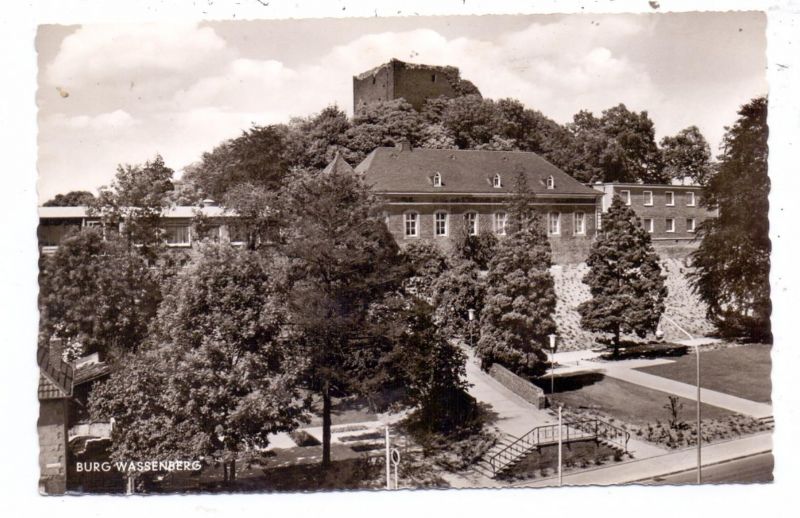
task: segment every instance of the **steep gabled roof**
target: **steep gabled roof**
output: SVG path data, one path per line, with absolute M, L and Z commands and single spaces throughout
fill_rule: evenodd
M 334 157 L 328 165 L 327 165 L 323 171 L 323 174 L 339 173 L 340 174 L 355 174 L 354 170 L 350 164 L 342 158 L 340 153 L 337 151 Z
M 382 147 L 374 150 L 354 170 L 364 175 L 365 182 L 378 192 L 397 193 L 493 194 L 512 194 L 515 189 L 516 177 L 520 171 L 527 176 L 528 186 L 531 192 L 538 195 L 587 196 L 602 196 L 603 193 L 582 184 L 534 152 L 474 150 L 431 149 L 400 147 Z M 432 179 L 437 172 L 442 176 L 442 187 L 434 187 Z M 500 174 L 501 188 L 493 187 L 492 179 L 496 174 Z M 554 180 L 554 189 L 547 189 L 547 179 L 551 175 Z

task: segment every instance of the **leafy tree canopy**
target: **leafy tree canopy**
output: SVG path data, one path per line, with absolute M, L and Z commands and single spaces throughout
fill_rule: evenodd
M 716 175 L 708 180 L 703 200 L 708 207 L 718 209 L 718 217 L 706 220 L 697 229 L 702 239 L 700 247 L 691 255 L 695 269 L 692 278 L 694 289 L 708 306 L 708 316 L 724 334 L 744 336 L 757 340 L 771 341 L 770 317 L 771 311 L 769 276 L 771 244 L 769 237 L 769 196 L 770 185 L 767 162 L 768 155 L 767 98 L 759 97 L 740 108 L 737 121 L 726 130 Z
M 82 355 L 97 352 L 114 356 L 137 349 L 146 337 L 148 327 L 155 314 L 160 295 L 157 273 L 149 268 L 141 255 L 128 253 L 126 244 L 112 234 L 105 239 L 99 229 L 88 228 L 66 236 L 54 254 L 42 260 L 40 272 L 40 293 L 39 297 L 41 338 L 45 340 L 62 339 L 73 359 Z
M 664 165 L 664 174 L 668 179 L 683 181 L 688 178 L 700 185 L 706 185 L 713 172 L 710 147 L 700 131 L 696 126 L 691 126 L 682 130 L 674 136 L 668 136 L 663 138 L 660 143 Z
M 58 194 L 53 198 L 45 202 L 42 206 L 49 207 L 88 206 L 95 200 L 95 196 L 91 192 L 85 191 L 71 191 L 65 194 Z

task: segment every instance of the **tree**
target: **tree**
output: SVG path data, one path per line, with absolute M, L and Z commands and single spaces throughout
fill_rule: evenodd
M 427 241 L 411 242 L 401 250 L 402 259 L 410 266 L 410 274 L 404 283 L 404 289 L 426 301 L 430 302 L 434 294 L 434 285 L 436 281 L 448 268 L 447 257 L 436 245 Z
M 418 146 L 423 138 L 423 128 L 421 116 L 410 104 L 403 99 L 389 101 L 370 103 L 360 108 L 354 116 L 352 126 L 345 136 L 346 147 L 351 151 L 345 154 L 345 159 L 353 163 L 358 163 L 378 146 L 391 146 L 403 140 L 407 140 L 413 146 Z
M 667 292 L 657 255 L 654 250 L 649 235 L 639 222 L 635 212 L 616 195 L 608 211 L 604 216 L 602 228 L 592 246 L 587 262 L 589 270 L 582 281 L 589 286 L 592 298 L 578 306 L 582 327 L 593 332 L 611 333 L 615 356 L 618 352 L 621 333 L 634 333 L 641 337 L 655 330 L 664 311 Z
M 307 404 L 297 389 L 297 378 L 303 367 L 302 359 L 283 335 L 285 316 L 282 303 L 285 286 L 282 265 L 269 255 L 235 248 L 226 243 L 201 246 L 198 257 L 171 281 L 159 311 L 148 349 L 139 356 L 132 356 L 92 395 L 91 410 L 99 418 L 115 418 L 114 456 L 130 459 L 210 457 L 223 460 L 228 478 L 235 479 L 235 461 L 238 452 L 268 446 L 270 434 L 293 429 L 302 419 Z M 169 425 L 171 429 L 152 428 L 154 424 Z M 131 386 L 138 391 L 131 395 Z
M 333 394 L 358 393 L 361 381 L 370 376 L 369 367 L 372 363 L 360 359 L 371 354 L 374 340 L 369 309 L 398 288 L 407 271 L 395 242 L 380 215 L 378 201 L 359 177 L 345 172 L 297 174 L 288 181 L 281 193 L 281 220 L 292 223 L 284 228 L 285 241 L 281 248 L 289 263 L 289 280 L 291 288 L 285 302 L 290 312 L 290 326 L 294 334 L 292 339 L 302 353 L 308 366 L 305 379 L 308 388 L 321 396 L 323 420 L 323 467 L 330 465 L 331 401 Z
M 99 196 L 89 208 L 89 215 L 96 214 L 100 216 L 103 226 L 110 231 L 120 229 L 122 236 L 130 251 L 134 251 L 134 245 L 139 247 L 139 252 L 150 259 L 155 258 L 163 246 L 163 232 L 160 227 L 163 210 L 169 206 L 169 197 L 175 187 L 172 182 L 173 170 L 167 167 L 159 154 L 152 161 L 148 161 L 143 165 L 120 165 L 110 187 L 104 186 L 100 188 Z
M 477 265 L 470 261 L 457 261 L 453 267 L 446 270 L 437 277 L 433 285 L 433 306 L 435 310 L 435 321 L 442 331 L 451 336 L 457 335 L 466 336 L 471 339 L 477 338 L 478 332 L 477 324 L 483 308 L 485 292 L 485 286 L 480 278 Z M 475 320 L 469 322 L 469 310 L 473 310 Z M 470 346 L 474 344 L 470 339 Z
M 768 152 L 767 99 L 760 96 L 740 108 L 737 121 L 727 129 L 723 141 L 717 174 L 708 181 L 702 201 L 707 207 L 718 209 L 718 217 L 706 220 L 697 229 L 702 240 L 699 247 L 691 256 L 695 268 L 691 277 L 694 290 L 708 306 L 708 316 L 725 335 L 744 336 L 754 340 L 771 341 L 770 315 L 771 311 L 769 276 L 771 244 L 769 237 L 769 195 L 770 185 L 767 163 Z
M 242 132 L 240 136 L 226 141 L 216 147 L 210 152 L 204 153 L 200 162 L 186 171 L 184 180 L 193 183 L 214 200 L 223 200 L 230 188 L 246 183 L 272 190 L 277 190 L 281 182 L 290 169 L 291 161 L 296 154 L 292 146 L 293 134 L 286 125 L 270 125 L 268 126 L 254 126 Z
M 459 149 L 474 149 L 481 145 L 488 145 L 495 139 L 505 137 L 503 116 L 493 101 L 483 99 L 478 95 L 470 95 L 451 99 L 447 103 L 441 115 L 441 123 L 453 135 L 455 144 Z
M 664 166 L 664 173 L 667 178 L 684 182 L 687 177 L 700 185 L 706 185 L 713 171 L 710 160 L 711 156 L 710 147 L 700 131 L 696 126 L 691 126 L 682 130 L 674 136 L 668 136 L 663 138 L 660 143 Z
M 41 337 L 46 341 L 53 339 L 63 340 L 72 358 L 95 352 L 118 357 L 124 352 L 137 349 L 144 340 L 160 299 L 160 291 L 156 272 L 148 268 L 145 259 L 137 254 L 130 254 L 125 243 L 112 234 L 104 239 L 100 229 L 88 228 L 66 236 L 52 256 L 43 259 L 41 266 L 39 303 Z
M 555 332 L 556 327 L 553 318 L 556 305 L 556 296 L 553 279 L 549 269 L 551 265 L 551 249 L 539 215 L 534 213 L 527 224 L 501 241 L 489 265 L 486 294 L 480 321 L 481 336 L 476 349 L 485 368 L 495 361 L 522 375 L 539 375 L 545 355 L 542 349 L 549 334 Z
M 91 205 L 95 198 L 91 192 L 79 190 L 80 191 L 71 191 L 65 194 L 58 194 L 53 198 L 45 202 L 42 206 L 49 207 L 83 206 Z
M 321 169 L 325 167 L 333 158 L 337 149 L 342 148 L 347 145 L 346 133 L 352 125 L 345 112 L 338 108 L 338 106 L 333 105 L 325 108 L 320 113 L 305 119 L 298 119 L 293 122 L 296 138 L 301 143 L 300 156 L 290 161 L 293 166 Z
M 452 252 L 455 258 L 462 260 L 473 262 L 481 270 L 486 270 L 488 265 L 495 253 L 498 242 L 497 236 L 490 230 L 482 229 L 478 235 L 470 235 L 466 226 L 462 226 L 453 240 L 453 245 Z
M 582 111 L 575 115 L 573 121 L 568 127 L 574 138 L 576 163 L 569 167 L 571 173 L 581 181 L 592 182 L 599 180 L 610 182 L 629 182 L 662 183 L 666 181 L 660 156 L 655 140 L 654 126 L 646 111 L 636 113 L 631 111 L 622 103 L 603 112 L 599 120 L 590 112 Z

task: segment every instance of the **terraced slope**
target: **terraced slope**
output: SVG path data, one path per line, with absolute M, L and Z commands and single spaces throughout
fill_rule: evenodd
M 551 270 L 554 277 L 558 301 L 556 309 L 556 320 L 560 337 L 559 350 L 575 350 L 591 348 L 595 343 L 593 334 L 580 328 L 580 318 L 576 307 L 582 302 L 590 298 L 589 288 L 581 281 L 589 268 L 584 263 L 553 266 Z M 666 283 L 669 291 L 665 314 L 694 336 L 708 335 L 713 331 L 713 327 L 705 318 L 706 307 L 691 290 L 687 276 L 688 269 L 680 259 L 664 259 L 661 267 L 667 278 Z M 667 341 L 689 338 L 672 324 L 664 322 L 662 326 Z

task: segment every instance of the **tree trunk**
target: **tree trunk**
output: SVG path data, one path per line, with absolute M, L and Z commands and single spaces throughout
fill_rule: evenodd
M 236 463 L 235 456 L 234 458 L 230 463 L 230 481 L 233 482 L 236 480 Z
M 620 330 L 619 326 L 615 326 L 614 336 L 614 340 L 613 345 L 614 349 L 613 354 L 614 357 L 618 357 L 620 341 Z
M 223 460 L 222 464 L 223 470 L 223 482 L 226 483 L 229 481 L 228 469 L 228 465 L 226 461 Z
M 323 425 L 322 436 L 323 442 L 322 465 L 325 470 L 330 466 L 331 459 L 330 456 L 331 430 L 331 400 L 329 390 L 329 383 L 326 381 L 323 386 L 322 396 L 323 400 Z

